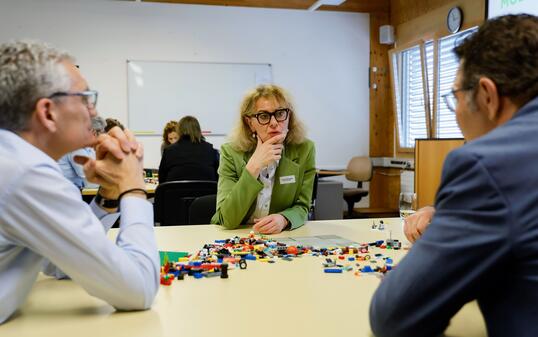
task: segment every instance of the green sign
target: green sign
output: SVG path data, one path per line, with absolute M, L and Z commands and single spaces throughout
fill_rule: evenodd
M 512 6 L 525 1 L 526 0 L 501 0 L 501 8 L 504 8 Z

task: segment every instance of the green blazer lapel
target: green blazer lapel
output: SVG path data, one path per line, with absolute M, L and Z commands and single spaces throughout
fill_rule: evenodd
M 253 153 L 254 152 L 245 152 L 247 153 L 243 153 L 243 160 L 239 167 L 237 169 L 238 173 L 238 177 L 240 177 L 244 170 Z
M 279 165 L 276 171 L 275 176 L 274 184 L 272 192 L 270 211 L 271 214 L 286 208 L 293 203 L 294 200 L 299 189 L 299 185 L 302 179 L 301 175 L 300 166 L 297 162 L 300 158 L 288 157 L 284 154 L 280 160 Z

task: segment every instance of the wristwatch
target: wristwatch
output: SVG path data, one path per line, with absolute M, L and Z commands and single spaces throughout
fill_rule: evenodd
M 119 204 L 119 200 L 117 199 L 107 199 L 102 196 L 99 192 L 99 189 L 95 197 L 95 201 L 97 205 L 103 208 L 111 209 L 118 208 Z

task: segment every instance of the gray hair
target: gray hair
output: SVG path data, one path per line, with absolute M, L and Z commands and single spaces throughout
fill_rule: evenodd
M 0 128 L 12 131 L 22 131 L 27 130 L 29 121 L 35 108 L 35 104 L 41 98 L 47 97 L 56 92 L 68 91 L 71 87 L 71 80 L 66 68 L 61 63 L 65 61 L 74 62 L 74 58 L 68 54 L 43 43 L 30 41 L 16 41 L 0 45 Z
M 98 135 L 104 132 L 107 124 L 104 118 L 103 118 L 99 116 L 94 116 L 91 121 L 92 123 L 92 128 L 96 133 Z

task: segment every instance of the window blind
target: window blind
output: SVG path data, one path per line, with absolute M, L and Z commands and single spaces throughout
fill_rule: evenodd
M 463 137 L 456 121 L 455 114 L 449 110 L 442 98 L 443 95 L 449 93 L 452 89 L 458 68 L 459 62 L 453 50 L 463 39 L 477 30 L 477 28 L 473 28 L 462 32 L 446 37 L 439 40 L 438 78 L 437 87 L 439 95 L 437 101 L 437 116 L 435 125 L 437 138 L 459 138 Z
M 424 85 L 422 75 L 422 71 L 420 49 L 418 45 L 400 52 L 401 62 L 401 66 L 399 71 L 401 86 L 401 95 L 396 95 L 397 103 L 397 109 L 399 110 L 400 122 L 399 136 L 400 146 L 406 148 L 413 148 L 415 139 L 427 137 L 426 119 L 424 101 Z
M 432 137 L 441 138 L 461 138 L 462 135 L 456 121 L 455 114 L 448 109 L 441 96 L 451 91 L 454 82 L 459 64 L 458 60 L 453 52 L 454 47 L 470 34 L 476 31 L 477 27 L 437 40 L 426 41 L 423 45 L 418 44 L 410 48 L 393 53 L 391 59 L 395 104 L 397 115 L 398 141 L 401 148 L 414 148 L 415 139 Z M 435 124 L 431 123 L 432 131 L 428 130 L 427 118 L 433 118 L 434 106 L 436 115 Z M 421 48 L 424 48 L 424 61 L 421 57 Z M 426 99 L 425 95 L 426 91 L 428 95 L 427 108 L 425 105 Z M 437 59 L 435 59 L 435 51 L 437 45 Z M 436 69 L 437 77 L 433 77 Z M 433 96 L 436 88 L 437 95 Z M 429 109 L 430 115 L 426 113 Z
M 435 41 L 431 40 L 426 42 L 424 46 L 425 52 L 425 56 L 426 72 L 428 89 L 429 103 L 429 110 L 431 115 L 433 113 L 434 101 L 434 42 Z

